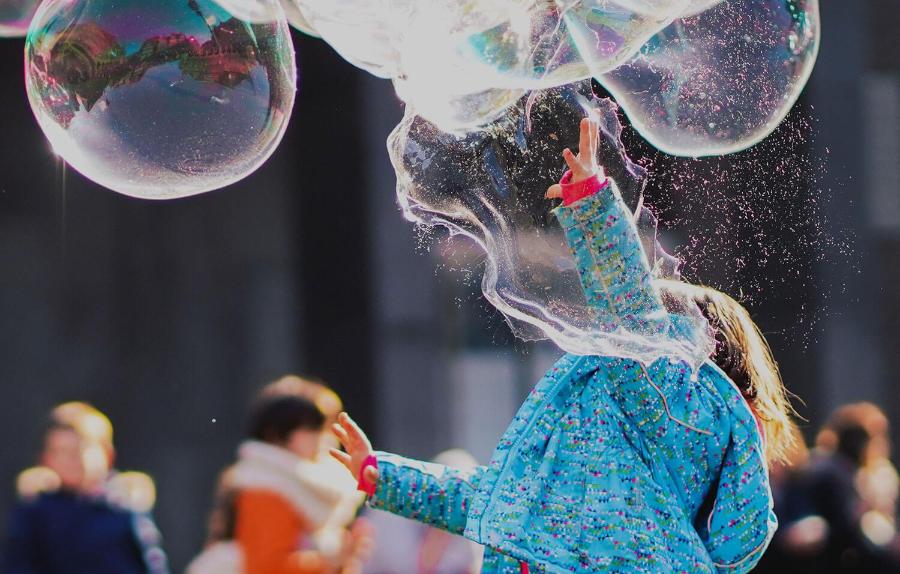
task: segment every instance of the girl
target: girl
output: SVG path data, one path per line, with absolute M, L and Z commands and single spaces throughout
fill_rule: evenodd
M 785 394 L 767 346 L 752 323 L 732 322 L 732 305 L 706 304 L 703 290 L 696 297 L 718 331 L 716 357 L 729 358 L 728 373 L 742 384 L 740 390 L 719 365 L 707 360 L 695 374 L 688 364 L 666 358 L 647 364 L 617 356 L 564 356 L 540 381 L 520 409 L 496 449 L 489 465 L 468 473 L 373 451 L 363 432 L 343 413 L 334 429 L 347 452 L 331 451 L 360 481 L 360 487 L 371 494 L 370 504 L 465 536 L 487 547 L 483 572 L 553 572 L 742 573 L 751 570 L 762 555 L 776 527 L 767 475 L 767 455 L 778 456 L 788 444 L 790 422 Z M 577 264 L 587 299 L 603 322 L 663 329 L 674 334 L 679 319 L 666 311 L 639 242 L 631 214 L 596 162 L 600 125 L 586 118 L 581 124 L 579 156 L 566 149 L 563 156 L 570 169 L 561 183 L 550 188 L 546 197 L 563 199 L 563 205 L 555 210 Z

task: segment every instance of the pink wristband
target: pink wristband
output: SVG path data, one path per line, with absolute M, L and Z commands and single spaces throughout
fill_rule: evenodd
M 601 179 L 596 175 L 577 183 L 572 183 L 573 174 L 570 169 L 565 174 L 560 182 L 562 187 L 563 205 L 568 206 L 586 197 L 593 195 L 606 188 L 609 184 L 609 179 L 605 178 Z
M 358 490 L 363 492 L 370 496 L 374 496 L 376 488 L 376 484 L 368 480 L 365 476 L 366 470 L 370 467 L 378 468 L 377 459 L 375 455 L 369 455 L 364 461 L 361 468 L 358 484 Z

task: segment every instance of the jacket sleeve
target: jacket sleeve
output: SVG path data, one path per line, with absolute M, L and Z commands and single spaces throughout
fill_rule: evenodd
M 754 423 L 742 416 L 740 421 L 734 424 L 724 457 L 715 494 L 715 502 L 710 513 L 699 526 L 698 531 L 719 573 L 743 574 L 752 570 L 765 552 L 777 528 L 777 521 L 774 511 L 763 447 Z
M 641 244 L 633 217 L 619 194 L 616 184 L 612 182 L 597 192 L 557 208 L 554 212 L 564 231 L 567 242 L 573 254 L 587 302 L 594 311 L 601 326 L 607 332 L 620 327 L 646 334 L 657 334 L 668 327 L 668 318 L 659 293 L 654 284 L 648 261 Z
M 481 477 L 484 473 L 484 466 L 470 471 L 462 471 L 441 465 L 409 459 L 386 453 L 377 453 L 378 465 L 380 476 L 375 494 L 370 500 L 371 506 L 457 534 L 462 534 L 466 528 L 467 513 Z

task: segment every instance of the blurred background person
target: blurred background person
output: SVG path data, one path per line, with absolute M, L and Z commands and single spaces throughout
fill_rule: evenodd
M 374 551 L 370 560 L 366 562 L 363 572 L 367 574 L 475 574 L 481 571 L 483 547 L 462 537 L 380 510 L 368 509 L 365 516 L 372 526 L 374 538 Z M 469 453 L 461 449 L 452 449 L 441 453 L 434 459 L 436 463 L 464 470 L 474 469 L 479 464 Z
M 835 410 L 816 437 L 816 446 L 808 468 L 802 475 L 800 486 L 805 492 L 809 505 L 807 520 L 818 517 L 822 522 L 825 541 L 804 564 L 808 571 L 849 573 L 892 572 L 900 571 L 900 542 L 896 528 L 896 508 L 898 489 L 897 471 L 890 461 L 889 421 L 880 408 L 870 403 L 862 402 L 845 405 Z
M 116 473 L 112 469 L 115 455 L 112 424 L 103 413 L 86 403 L 69 402 L 52 409 L 45 433 L 39 466 L 22 471 L 17 481 L 19 502 L 14 509 L 7 537 L 4 570 L 5 574 L 163 574 L 167 573 L 166 558 L 160 546 L 160 535 L 149 513 L 155 502 L 155 485 L 150 477 L 138 472 Z
M 237 463 L 222 472 L 210 521 L 207 548 L 188 566 L 188 574 L 302 574 L 358 573 L 370 550 L 371 541 L 367 524 L 354 518 L 363 501 L 355 483 L 345 470 L 325 454 L 324 426 L 332 410 L 340 411 L 341 402 L 335 393 L 320 383 L 290 376 L 266 386 L 259 394 L 251 412 L 248 440 L 239 447 Z

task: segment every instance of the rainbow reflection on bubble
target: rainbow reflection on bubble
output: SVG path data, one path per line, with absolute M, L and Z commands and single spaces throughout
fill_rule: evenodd
M 56 152 L 78 171 L 99 184 L 123 194 L 152 199 L 184 197 L 230 185 L 252 173 L 272 154 L 282 137 L 292 110 L 296 88 L 295 58 L 284 16 L 274 22 L 252 23 L 239 19 L 212 0 L 47 0 L 35 16 L 26 41 L 26 85 L 33 111 Z

